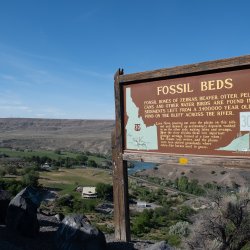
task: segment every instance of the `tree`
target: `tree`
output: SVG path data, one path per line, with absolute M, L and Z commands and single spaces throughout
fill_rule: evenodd
M 59 149 L 57 149 L 53 152 L 56 154 L 61 155 L 61 150 Z
M 2 177 L 6 175 L 6 171 L 2 168 L 0 168 L 0 177 Z
M 76 159 L 77 160 L 79 164 L 85 164 L 87 162 L 88 158 L 86 155 L 82 154 L 81 154 L 77 156 Z
M 97 166 L 97 162 L 96 164 L 95 160 L 89 160 L 88 159 L 87 164 L 89 167 L 93 167 L 96 168 Z
M 31 170 L 31 171 L 27 173 L 24 175 L 23 175 L 22 179 L 23 185 L 28 186 L 32 186 L 37 187 L 38 185 L 39 173 L 33 170 Z
M 140 236 L 145 233 L 146 233 L 150 232 L 150 228 L 153 226 L 151 221 L 153 216 L 153 210 L 149 210 L 145 209 L 143 212 L 139 213 L 137 217 L 134 220 L 132 224 L 132 231 L 135 235 Z
M 239 250 L 250 243 L 250 195 L 248 191 L 242 191 L 236 194 L 231 194 L 223 195 L 215 192 L 211 199 L 211 203 L 214 207 L 201 213 L 200 213 L 192 227 L 192 233 L 190 238 L 187 242 L 189 249 L 206 249 L 213 250 L 211 249 L 222 250 Z
M 15 166 L 13 165 L 7 165 L 5 169 L 6 173 L 10 175 L 16 175 L 17 174 L 17 170 Z
M 112 199 L 113 195 L 113 186 L 109 184 L 102 183 L 98 183 L 96 186 L 96 191 L 99 198 L 108 199 Z
M 8 191 L 14 196 L 24 188 L 24 187 L 21 181 L 15 180 L 8 181 L 6 180 L 0 180 L 0 189 L 6 190 Z

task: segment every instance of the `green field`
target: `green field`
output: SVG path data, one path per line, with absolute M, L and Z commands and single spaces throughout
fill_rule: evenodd
M 83 186 L 93 186 L 100 182 L 105 183 L 112 183 L 112 178 L 110 172 L 99 168 L 81 168 L 77 167 L 77 162 L 69 168 L 59 168 L 59 170 L 47 171 L 39 171 L 39 183 L 45 187 L 56 189 L 60 194 L 69 193 L 76 193 L 73 192 L 78 185 Z M 21 150 L 6 148 L 0 148 L 0 155 L 5 156 L 7 155 L 10 158 L 15 158 L 32 159 L 33 156 L 37 156 L 41 158 L 46 157 L 52 160 L 58 160 L 67 158 L 76 160 L 77 156 L 79 156 L 83 153 L 73 152 L 66 152 L 62 151 L 60 152 L 44 150 Z M 97 156 L 95 154 L 85 153 L 89 160 L 94 160 L 98 165 L 102 162 L 107 160 L 106 158 Z M 17 175 L 15 179 L 19 180 L 22 178 Z M 21 172 L 21 170 L 17 168 L 17 173 Z M 28 160 L 26 165 L 28 166 Z
M 64 168 L 57 171 L 40 172 L 39 184 L 41 184 L 45 187 L 53 188 L 58 190 L 60 194 L 70 193 L 74 191 L 77 186 L 94 186 L 98 183 L 103 183 L 112 184 L 112 176 L 109 171 L 107 171 L 100 169 L 90 168 L 86 168 L 66 169 Z
M 73 152 L 61 151 L 60 154 L 56 153 L 55 151 L 43 150 L 21 150 L 6 148 L 0 148 L 0 154 L 5 154 L 9 156 L 9 157 L 18 158 L 29 158 L 35 156 L 43 157 L 47 157 L 53 160 L 57 160 L 65 158 L 71 158 L 76 159 L 77 156 L 81 155 L 81 153 Z M 87 155 L 89 160 L 93 160 L 98 164 L 99 164 L 103 161 L 107 159 L 106 158 L 100 157 L 98 157 L 94 155 Z
M 39 150 L 40 151 L 36 150 L 24 150 L 24 151 L 7 148 L 0 148 L 0 153 L 2 153 L 6 154 L 10 157 L 19 157 L 17 158 L 37 156 L 41 157 L 46 156 L 52 159 L 57 160 L 60 158 L 67 158 L 65 157 L 76 158 L 79 154 L 80 153 L 62 152 L 60 153 L 62 154 L 58 154 L 53 151 Z

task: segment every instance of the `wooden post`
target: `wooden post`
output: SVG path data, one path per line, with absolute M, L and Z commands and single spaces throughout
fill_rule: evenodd
M 250 130 L 249 133 L 249 146 L 248 150 L 250 150 Z
M 112 136 L 112 148 L 113 170 L 113 185 L 114 207 L 114 213 L 115 235 L 115 239 L 127 242 L 130 241 L 130 223 L 129 214 L 128 191 L 127 161 L 123 161 L 123 150 L 124 146 L 123 137 L 123 100 L 123 96 L 121 86 L 119 80 L 119 76 L 123 74 L 123 70 L 119 69 L 116 73 L 114 77 L 115 99 L 116 119 L 115 130 Z

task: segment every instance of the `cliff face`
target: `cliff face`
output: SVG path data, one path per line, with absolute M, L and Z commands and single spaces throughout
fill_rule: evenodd
M 43 119 L 21 118 L 0 118 L 0 147 L 9 147 L 25 149 L 44 149 L 53 150 L 57 149 L 68 150 L 89 151 L 93 152 L 108 153 L 111 149 L 111 133 L 114 128 L 114 121 L 110 120 L 77 120 L 55 119 Z

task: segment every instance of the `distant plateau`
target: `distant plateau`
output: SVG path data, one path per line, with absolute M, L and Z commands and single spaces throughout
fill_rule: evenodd
M 88 151 L 106 154 L 110 154 L 111 150 L 111 132 L 113 131 L 115 122 L 112 120 L 83 120 L 61 119 L 44 119 L 22 118 L 0 118 L 0 147 L 6 147 L 22 149 L 29 149 L 36 150 L 34 149 L 56 150 L 56 149 L 72 151 Z

